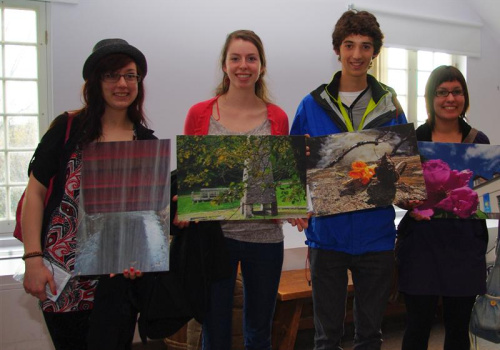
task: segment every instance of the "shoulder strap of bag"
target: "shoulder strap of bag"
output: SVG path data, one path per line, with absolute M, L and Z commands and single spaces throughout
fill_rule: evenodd
M 72 123 L 76 114 L 75 110 L 70 112 L 65 112 L 68 116 L 66 128 L 65 137 L 64 141 L 63 146 L 66 145 L 69 139 L 71 130 Z M 51 193 L 53 189 L 53 184 L 55 176 L 53 176 L 50 180 L 45 199 L 44 204 L 44 206 L 46 206 L 50 197 Z
M 473 143 L 478 133 L 478 130 L 472 127 L 470 131 L 463 141 L 463 143 Z
M 13 236 L 22 242 L 23 241 L 21 223 L 21 216 L 22 208 L 25 196 L 25 191 L 24 191 L 18 203 L 16 211 L 16 222 L 15 227 L 13 232 Z M 64 146 L 68 142 L 71 130 L 72 123 L 74 118 L 77 113 L 73 111 L 71 112 L 65 112 L 68 116 L 64 142 Z M 44 208 L 47 204 L 53 189 L 53 184 L 55 176 L 50 179 L 49 184 L 44 201 Z
M 65 135 L 64 144 L 66 144 L 69 138 L 71 130 L 71 128 L 73 120 L 77 113 L 76 111 L 65 112 L 68 116 L 66 131 Z

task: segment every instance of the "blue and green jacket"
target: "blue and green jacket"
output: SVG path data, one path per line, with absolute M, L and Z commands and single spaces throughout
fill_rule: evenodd
M 309 226 L 306 230 L 306 244 L 313 248 L 338 251 L 354 255 L 364 254 L 370 252 L 385 251 L 394 249 L 396 231 L 394 223 L 395 213 L 393 206 L 370 209 L 322 217 L 314 217 L 310 219 Z M 354 131 L 351 121 L 349 107 L 341 103 L 338 92 L 341 72 L 337 72 L 329 84 L 323 84 L 304 98 L 299 105 L 291 128 L 290 135 L 301 135 L 308 134 L 312 137 Z M 377 127 L 398 125 L 407 123 L 406 117 L 397 99 L 394 90 L 379 82 L 372 76 L 368 74 L 367 79 L 372 96 L 369 102 L 358 130 L 368 129 Z

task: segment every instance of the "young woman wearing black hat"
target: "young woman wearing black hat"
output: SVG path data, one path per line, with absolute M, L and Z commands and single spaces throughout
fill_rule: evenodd
M 70 118 L 67 113 L 58 116 L 43 137 L 32 158 L 28 170 L 29 178 L 22 214 L 22 224 L 25 253 L 24 257 L 26 269 L 24 281 L 25 290 L 40 300 L 45 320 L 56 349 L 87 349 L 87 337 L 90 313 L 94 305 L 94 297 L 97 281 L 90 278 L 78 277 L 71 278 L 62 293 L 56 301 L 49 300 L 45 291 L 46 285 L 55 294 L 54 279 L 51 272 L 43 263 L 43 258 L 71 273 L 75 262 L 75 236 L 78 225 L 78 209 L 82 146 L 94 142 L 125 141 L 139 139 L 156 139 L 152 130 L 147 129 L 143 111 L 144 93 L 143 80 L 147 72 L 147 61 L 142 53 L 122 39 L 106 39 L 97 43 L 83 68 L 84 85 L 83 90 L 84 106 Z M 50 181 L 54 176 L 53 189 L 45 208 L 44 201 Z M 117 277 L 115 282 L 124 281 L 123 277 Z M 67 130 L 69 135 L 66 141 Z

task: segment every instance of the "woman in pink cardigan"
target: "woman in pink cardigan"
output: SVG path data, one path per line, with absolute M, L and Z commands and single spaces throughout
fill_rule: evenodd
M 224 221 L 220 223 L 223 232 L 231 266 L 231 277 L 220 281 L 212 282 L 209 309 L 203 325 L 203 349 L 230 350 L 231 346 L 233 293 L 238 266 L 240 262 L 244 288 L 244 335 L 245 349 L 271 349 L 271 332 L 274 309 L 283 260 L 283 232 L 281 223 L 276 220 L 255 220 L 251 221 Z M 271 103 L 264 79 L 266 71 L 266 62 L 263 45 L 260 39 L 254 32 L 247 30 L 238 30 L 228 35 L 221 53 L 220 63 L 223 73 L 222 81 L 217 88 L 215 97 L 196 104 L 190 108 L 185 122 L 184 135 L 288 135 L 288 116 L 281 108 Z

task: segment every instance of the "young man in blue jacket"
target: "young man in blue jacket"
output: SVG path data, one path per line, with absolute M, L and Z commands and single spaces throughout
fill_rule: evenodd
M 355 291 L 354 306 L 354 319 L 355 329 L 354 346 L 355 350 L 380 349 L 382 341 L 381 322 L 388 302 L 394 261 L 393 252 L 396 232 L 394 223 L 395 211 L 391 206 L 324 217 L 311 217 L 306 233 L 310 254 L 315 333 L 315 350 L 332 349 L 342 350 L 340 342 L 343 335 L 348 279 L 347 269 L 351 271 Z M 304 98 L 298 107 L 290 135 L 308 134 L 312 137 L 407 123 L 406 118 L 393 90 L 379 82 L 367 72 L 382 47 L 383 36 L 376 18 L 369 12 L 346 11 L 339 19 L 332 35 L 333 48 L 342 66 L 342 70 L 336 73 L 329 84 L 323 84 Z

